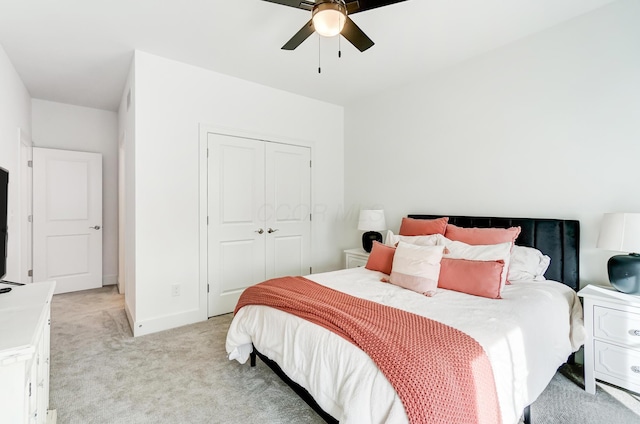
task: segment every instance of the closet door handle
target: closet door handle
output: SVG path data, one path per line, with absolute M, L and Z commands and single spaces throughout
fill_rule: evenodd
M 261 228 L 258 230 L 253 231 L 259 234 L 263 234 L 264 232 L 265 231 Z
M 266 231 L 270 234 L 275 232 L 279 230 L 278 229 L 274 229 L 270 228 Z
M 100 230 L 101 226 L 97 225 L 96 226 L 90 227 L 89 228 L 89 229 Z

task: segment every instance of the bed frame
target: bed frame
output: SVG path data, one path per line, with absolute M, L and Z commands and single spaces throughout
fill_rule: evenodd
M 521 227 L 521 232 L 516 241 L 517 245 L 536 248 L 551 258 L 551 263 L 545 274 L 545 278 L 560 282 L 570 287 L 575 291 L 579 291 L 579 265 L 580 225 L 578 220 L 489 217 L 449 216 L 449 223 L 461 227 L 498 228 Z M 267 365 L 313 409 L 328 423 L 335 424 L 339 422 L 320 407 L 307 390 L 289 378 L 282 370 L 277 363 L 259 352 L 254 348 L 250 358 L 252 368 L 256 363 L 256 355 Z M 416 219 L 433 219 L 442 217 L 442 215 L 409 214 L 408 217 Z M 524 424 L 531 424 L 530 404 L 523 412 Z M 573 354 L 568 361 L 573 363 Z

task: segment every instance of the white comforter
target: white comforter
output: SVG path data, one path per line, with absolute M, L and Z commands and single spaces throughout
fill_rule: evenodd
M 383 274 L 362 267 L 307 276 L 310 280 L 355 296 L 385 304 L 436 320 L 467 333 L 482 345 L 492 365 L 504 424 L 517 423 L 525 406 L 531 404 L 543 391 L 561 364 L 583 344 L 585 334 L 582 319 L 582 308 L 575 292 L 568 287 L 554 281 L 520 282 L 506 286 L 499 301 L 441 289 L 431 298 L 380 281 Z M 325 329 L 292 315 L 269 307 L 248 306 L 241 309 L 233 320 L 227 336 L 226 348 L 230 358 L 245 364 L 254 344 L 259 351 L 278 363 L 287 375 L 310 392 L 321 408 L 343 423 L 406 423 L 407 419 L 403 405 L 389 382 L 365 353 L 341 337 Z

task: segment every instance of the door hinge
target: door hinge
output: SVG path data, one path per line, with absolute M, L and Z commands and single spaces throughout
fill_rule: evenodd
M 209 225 L 209 218 L 208 215 L 206 221 L 207 225 Z
M 209 156 L 209 148 L 207 148 L 207 159 Z
M 309 268 L 309 273 L 312 274 L 312 267 Z
M 31 223 L 33 222 L 33 217 L 32 215 L 28 215 L 28 222 Z
M 312 221 L 312 214 L 309 215 L 310 221 Z
M 32 277 L 33 275 L 33 270 L 28 270 L 28 277 Z
M 31 397 L 32 393 L 31 387 L 32 385 L 30 381 L 29 384 L 28 396 Z
M 208 283 L 207 285 L 207 293 L 209 293 L 210 289 L 210 287 Z
M 27 162 L 27 166 L 29 167 L 33 167 L 33 162 L 34 161 L 30 160 L 28 161 Z

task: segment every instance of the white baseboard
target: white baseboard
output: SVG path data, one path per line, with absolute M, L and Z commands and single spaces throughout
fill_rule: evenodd
M 170 329 L 207 320 L 206 311 L 201 311 L 197 309 L 155 318 L 147 320 L 143 320 L 135 322 L 132 329 L 135 337 L 153 333 Z
M 124 307 L 127 318 L 128 321 L 133 334 L 134 334 L 135 322 L 133 318 L 132 314 L 129 308 L 129 306 L 125 298 L 125 303 Z
M 116 285 L 117 283 L 117 275 L 103 275 L 102 280 L 102 285 L 105 286 L 112 285 Z
M 53 409 L 55 410 L 47 410 L 46 420 L 46 424 L 56 424 L 57 420 L 57 410 Z

